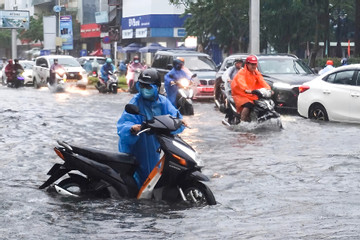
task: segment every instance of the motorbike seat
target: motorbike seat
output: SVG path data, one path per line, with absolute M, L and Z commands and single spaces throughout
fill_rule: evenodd
M 129 173 L 132 175 L 135 170 L 137 165 L 135 157 L 131 155 L 126 153 L 114 152 L 105 151 L 97 149 L 91 148 L 82 148 L 70 145 L 72 146 L 73 152 L 100 163 L 107 165 L 116 170 L 117 172 L 122 173 Z
M 126 153 L 116 152 L 105 151 L 97 149 L 91 148 L 93 149 L 87 148 L 82 148 L 74 146 L 70 146 L 73 148 L 73 152 L 79 154 L 95 161 L 107 164 L 112 162 L 115 163 L 122 163 L 131 165 L 135 165 L 136 164 L 135 157 L 131 155 Z

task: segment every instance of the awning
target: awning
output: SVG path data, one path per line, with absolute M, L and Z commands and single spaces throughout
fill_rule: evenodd
M 164 47 L 158 43 L 152 43 L 148 45 L 148 46 L 140 48 L 139 51 L 139 52 L 144 53 L 151 52 L 149 53 L 154 53 L 158 51 L 159 50 L 165 50 L 168 48 Z
M 121 52 L 128 53 L 134 53 L 139 52 L 139 50 L 142 46 L 141 44 L 137 43 L 132 43 L 127 46 L 123 48 L 122 48 Z

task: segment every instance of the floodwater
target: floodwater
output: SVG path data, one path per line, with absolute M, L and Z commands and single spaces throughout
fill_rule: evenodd
M 218 203 L 214 206 L 196 207 L 176 206 L 161 202 L 132 200 L 98 199 L 75 199 L 52 194 L 38 188 L 47 178 L 46 172 L 57 162 L 62 162 L 52 150 L 58 139 L 77 144 L 117 151 L 116 123 L 131 95 L 125 92 L 114 95 L 102 95 L 93 90 L 55 94 L 44 88 L 38 90 L 33 88 L 11 89 L 0 86 L 0 225 L 0 239 L 232 239 L 360 239 L 360 170 L 359 125 L 314 122 L 295 115 L 282 115 L 283 129 L 244 127 L 235 129 L 226 128 L 221 122 L 223 115 L 215 109 L 213 103 L 194 102 L 195 116 L 184 117 L 192 128 L 184 131 L 181 136 L 199 152 L 205 164 L 203 172 L 212 179 L 207 184 L 213 192 Z

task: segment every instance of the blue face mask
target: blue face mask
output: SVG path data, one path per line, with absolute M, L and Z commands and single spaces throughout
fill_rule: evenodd
M 157 98 L 158 94 L 157 86 L 152 84 L 152 88 L 151 89 L 143 88 L 138 88 L 140 89 L 140 93 L 144 99 L 153 101 Z
M 134 60 L 134 63 L 139 63 L 139 60 Z

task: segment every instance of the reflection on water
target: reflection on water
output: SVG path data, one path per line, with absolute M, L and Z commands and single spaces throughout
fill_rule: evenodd
M 1 181 L 0 196 L 0 213 L 3 218 L 0 236 L 5 239 L 117 239 L 124 236 L 128 239 L 335 239 L 358 239 L 360 232 L 359 186 L 360 150 L 355 147 L 359 139 L 359 125 L 320 123 L 301 118 L 295 115 L 285 115 L 281 117 L 284 127 L 282 131 L 266 128 L 230 129 L 221 124 L 223 115 L 214 109 L 214 103 L 194 102 L 195 115 L 184 117 L 191 127 L 180 135 L 198 151 L 205 164 L 203 172 L 212 179 L 208 184 L 219 203 L 215 206 L 196 208 L 151 201 L 104 199 L 78 199 L 66 198 L 37 189 L 47 178 L 46 173 L 55 162 L 62 162 L 53 151 L 57 138 L 71 143 L 113 151 L 117 151 L 116 123 L 131 95 L 127 93 L 111 94 L 102 94 L 90 89 L 80 93 L 67 92 L 59 94 L 50 93 L 47 88 L 37 89 L 30 88 L 14 89 L 0 87 L 0 142 L 1 152 L 0 177 Z

